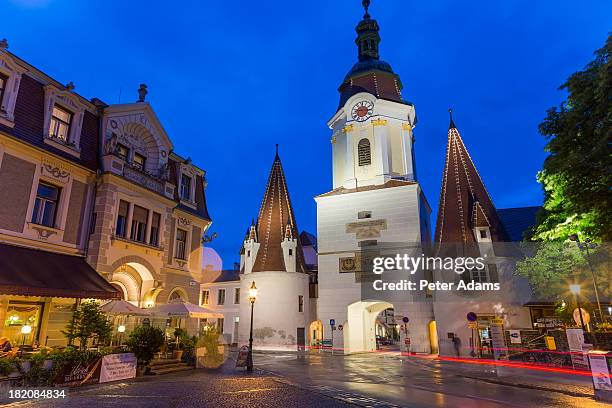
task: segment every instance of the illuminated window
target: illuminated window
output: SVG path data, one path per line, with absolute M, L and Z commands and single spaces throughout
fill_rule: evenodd
M 209 297 L 210 295 L 209 290 L 206 290 L 202 291 L 202 299 L 201 304 L 204 305 L 208 305 L 209 303 Z
M 38 187 L 36 199 L 32 215 L 32 222 L 36 224 L 43 225 L 49 227 L 54 227 L 55 220 L 59 197 L 59 188 L 45 183 L 41 182 Z
M 120 144 L 117 144 L 116 151 L 117 156 L 126 161 L 128 160 L 129 152 L 129 148 L 124 145 Z
M 51 118 L 49 130 L 49 134 L 50 136 L 61 140 L 67 143 L 72 122 L 73 114 L 57 105 L 54 105 Z
M 371 153 L 370 144 L 369 140 L 364 138 L 358 142 L 358 165 L 360 166 L 371 165 Z
M 134 153 L 133 164 L 134 167 L 139 170 L 144 171 L 146 158 L 142 155 L 138 153 Z

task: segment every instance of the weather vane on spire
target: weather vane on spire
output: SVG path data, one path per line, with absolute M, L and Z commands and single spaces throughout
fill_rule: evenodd
M 362 4 L 363 6 L 365 11 L 364 18 L 369 18 L 368 9 L 370 5 L 370 0 L 362 0 Z

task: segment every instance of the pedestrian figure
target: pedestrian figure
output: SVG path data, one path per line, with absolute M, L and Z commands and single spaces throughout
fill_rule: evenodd
M 461 342 L 460 338 L 455 335 L 456 336 L 453 336 L 452 340 L 455 350 L 457 357 L 460 357 Z

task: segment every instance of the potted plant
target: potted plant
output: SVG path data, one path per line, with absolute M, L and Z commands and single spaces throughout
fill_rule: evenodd
M 130 350 L 132 352 L 136 355 L 138 362 L 138 372 L 140 376 L 148 371 L 148 367 L 151 361 L 157 352 L 159 352 L 164 342 L 164 334 L 162 330 L 158 328 L 149 326 L 138 326 L 130 334 L 126 343 Z
M 185 344 L 188 339 L 187 333 L 184 329 L 176 328 L 174 332 L 175 340 L 175 347 L 172 355 L 173 359 L 182 360 Z

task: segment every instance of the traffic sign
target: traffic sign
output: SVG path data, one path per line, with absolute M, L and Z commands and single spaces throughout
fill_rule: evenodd
M 478 327 L 477 322 L 468 322 L 468 328 L 473 329 L 477 328 Z
M 477 316 L 476 313 L 472 312 L 469 312 L 467 315 L 467 320 L 471 322 L 473 322 L 477 320 Z
M 335 319 L 330 319 L 330 326 L 335 326 Z
M 403 323 L 407 323 L 409 322 L 409 318 L 406 316 L 402 318 Z
M 343 330 L 343 325 L 338 325 L 338 330 L 341 331 Z

